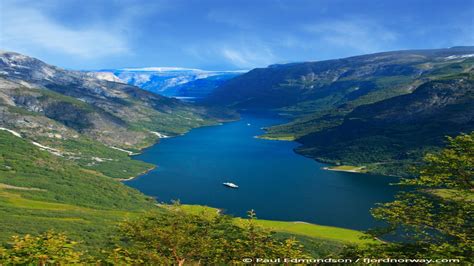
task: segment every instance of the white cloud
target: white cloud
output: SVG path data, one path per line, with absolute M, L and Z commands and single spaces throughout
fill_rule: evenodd
M 264 45 L 260 44 L 249 44 L 247 45 L 241 45 L 237 46 L 231 45 L 224 45 L 217 50 L 220 55 L 231 64 L 237 67 L 243 68 L 264 67 L 274 63 L 277 59 L 272 50 L 268 47 Z
M 386 48 L 389 45 L 397 40 L 398 34 L 385 28 L 376 22 L 362 19 L 350 19 L 346 20 L 332 20 L 303 26 L 304 31 L 315 35 L 320 42 L 340 48 L 349 48 L 361 52 L 372 52 Z
M 238 51 L 233 49 L 226 48 L 222 48 L 221 51 L 222 56 L 227 59 L 233 64 L 239 66 L 246 66 L 250 65 L 249 59 L 250 60 L 249 56 L 247 52 Z
M 54 53 L 62 53 L 83 58 L 97 58 L 112 55 L 128 53 L 129 49 L 125 38 L 113 32 L 113 30 L 99 26 L 86 28 L 76 29 L 69 28 L 54 21 L 37 10 L 27 7 L 21 7 L 14 4 L 7 5 L 4 3 L 2 7 L 0 22 L 0 43 L 3 49 L 12 49 L 24 51 L 28 51 L 32 49 L 42 49 Z
M 205 62 L 209 64 L 222 63 L 229 64 L 239 68 L 246 69 L 257 67 L 263 67 L 278 61 L 278 57 L 273 52 L 269 45 L 265 45 L 265 43 L 258 39 L 240 38 L 234 38 L 224 41 L 209 42 L 198 44 L 190 44 L 183 49 L 185 52 L 201 62 Z

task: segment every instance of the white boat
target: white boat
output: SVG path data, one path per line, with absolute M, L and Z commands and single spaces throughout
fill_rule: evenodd
M 238 187 L 239 186 L 235 184 L 230 182 L 224 182 L 223 185 L 227 187 L 237 189 Z
M 247 126 L 251 126 L 251 124 L 249 123 L 247 123 Z

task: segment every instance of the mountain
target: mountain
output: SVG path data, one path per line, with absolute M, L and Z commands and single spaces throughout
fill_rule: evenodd
M 302 154 L 324 161 L 337 164 L 362 165 L 366 166 L 367 170 L 385 174 L 405 175 L 409 171 L 408 167 L 422 157 L 425 152 L 434 150 L 445 145 L 445 136 L 455 136 L 461 133 L 468 133 L 474 131 L 474 72 L 460 74 L 424 83 L 415 89 L 412 93 L 391 98 L 371 104 L 360 106 L 345 116 L 343 122 L 337 126 L 305 135 L 298 140 L 302 145 L 296 150 Z
M 407 166 L 417 161 L 426 150 L 434 149 L 442 144 L 445 135 L 453 135 L 473 130 L 472 119 L 472 74 L 474 62 L 474 47 L 454 47 L 447 49 L 395 51 L 325 61 L 285 64 L 256 69 L 228 81 L 216 89 L 206 100 L 208 104 L 223 105 L 239 109 L 270 109 L 290 118 L 292 122 L 268 128 L 263 138 L 294 140 L 304 144 L 295 151 L 318 160 L 335 164 L 353 164 L 366 167 L 370 172 L 387 174 L 408 175 Z
M 237 108 L 272 108 L 293 107 L 289 111 L 295 112 L 308 110 L 310 112 L 319 107 L 336 106 L 342 103 L 349 102 L 366 95 L 372 96 L 375 100 L 413 91 L 416 81 L 421 81 L 435 71 L 447 71 L 448 64 L 467 60 L 474 56 L 474 47 L 456 47 L 448 49 L 424 50 L 415 50 L 388 52 L 324 61 L 284 64 L 254 69 L 227 82 L 215 90 L 207 101 L 233 106 Z
M 96 170 L 113 177 L 123 178 L 133 176 L 146 170 L 151 165 L 129 159 L 128 155 L 154 143 L 161 137 L 181 134 L 195 127 L 218 122 L 223 116 L 225 120 L 226 112 L 218 112 L 205 108 L 187 104 L 175 99 L 167 98 L 130 85 L 99 79 L 88 73 L 66 70 L 47 64 L 37 59 L 16 53 L 1 52 L 0 59 L 0 127 L 14 131 L 28 139 L 77 162 L 84 167 Z
M 109 70 L 105 70 L 98 72 L 89 72 L 89 73 L 103 79 L 117 81 L 137 86 L 143 89 L 162 95 L 174 97 L 192 97 L 200 98 L 206 96 L 225 81 L 246 72 L 247 71 L 210 71 L 198 69 L 194 69 L 173 67 L 149 67 L 147 68 L 129 68 Z

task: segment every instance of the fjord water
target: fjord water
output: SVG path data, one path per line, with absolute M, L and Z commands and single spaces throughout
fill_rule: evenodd
M 295 153 L 293 149 L 299 145 L 295 142 L 264 140 L 253 137 L 263 133 L 262 127 L 283 123 L 282 119 L 265 115 L 245 114 L 240 121 L 232 122 L 217 126 L 198 128 L 182 136 L 166 139 L 146 150 L 135 158 L 158 165 L 156 169 L 125 183 L 148 195 L 156 197 L 161 203 L 179 199 L 183 204 L 195 204 L 206 205 L 223 209 L 225 213 L 243 217 L 249 209 L 254 209 L 260 219 L 266 219 L 290 221 L 300 221 L 356 229 L 368 229 L 376 224 L 368 211 L 375 203 L 391 201 L 397 190 L 397 186 L 390 186 L 389 183 L 396 182 L 395 178 L 373 175 L 328 171 L 322 169 L 325 165 Z M 240 186 L 238 190 L 223 187 L 222 182 L 233 182 Z

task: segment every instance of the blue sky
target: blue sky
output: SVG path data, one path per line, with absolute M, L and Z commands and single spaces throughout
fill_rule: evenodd
M 62 67 L 80 69 L 92 69 L 155 66 L 178 66 L 218 70 L 231 69 L 247 69 L 277 63 L 330 59 L 389 50 L 424 48 L 435 48 L 474 44 L 474 0 L 324 0 L 142 0 L 45 0 L 39 1 L 17 0 L 0 0 L 0 43 L 2 49 L 24 53 Z

